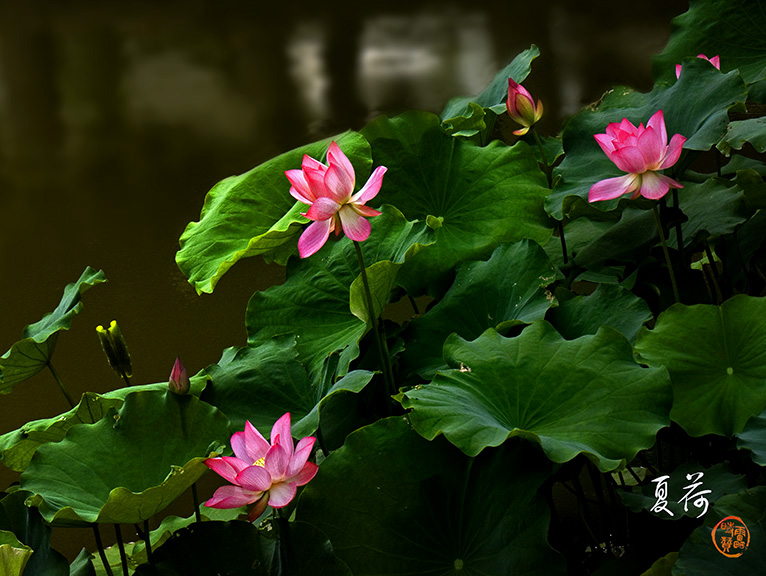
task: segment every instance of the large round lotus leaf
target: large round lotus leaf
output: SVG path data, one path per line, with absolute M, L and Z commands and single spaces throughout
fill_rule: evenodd
M 544 288 L 555 279 L 556 271 L 542 248 L 532 241 L 526 240 L 513 244 L 504 244 L 495 249 L 488 261 L 470 262 L 459 265 L 455 280 L 443 299 L 425 314 L 409 324 L 405 337 L 407 344 L 400 360 L 403 370 L 408 373 L 415 372 L 423 378 L 429 379 L 445 364 L 442 355 L 443 344 L 449 334 L 456 333 L 465 339 L 474 339 L 490 327 L 500 329 L 512 324 L 529 323 L 542 319 L 553 301 Z
M 760 0 L 690 0 L 688 11 L 674 19 L 671 37 L 663 52 L 654 58 L 653 67 L 655 79 L 672 83 L 675 79 L 675 65 L 682 63 L 685 58 L 696 58 L 701 52 L 711 59 L 718 54 L 722 71 L 738 69 L 748 83 L 766 77 L 766 43 L 763 32 L 766 27 L 766 12 Z
M 333 352 L 341 351 L 339 375 L 345 374 L 349 364 L 358 354 L 358 341 L 365 334 L 367 325 L 351 311 L 350 287 L 361 271 L 352 241 L 343 236 L 338 242 L 330 241 L 312 257 L 302 260 L 293 259 L 288 263 L 287 280 L 282 284 L 254 294 L 248 304 L 246 319 L 249 345 L 255 347 L 269 341 L 275 336 L 285 334 L 297 334 L 298 359 L 312 375 L 320 373 L 325 358 Z M 432 240 L 430 230 L 423 224 L 408 222 L 394 206 L 384 206 L 382 215 L 373 218 L 371 236 L 360 245 L 367 268 L 381 262 L 401 264 Z M 375 300 L 387 302 L 389 283 L 376 284 Z M 387 270 L 395 274 L 395 267 Z
M 548 311 L 548 319 L 561 335 L 568 339 L 574 339 L 587 334 L 595 334 L 601 326 L 611 326 L 633 343 L 641 326 L 652 318 L 651 311 L 645 301 L 618 285 L 600 284 L 594 292 L 587 296 L 577 296 Z
M 94 425 L 73 426 L 62 441 L 40 445 L 20 480 L 21 488 L 35 494 L 28 501 L 38 507 L 46 521 L 58 524 L 78 524 L 86 522 L 136 523 L 152 517 L 185 491 L 207 470 L 203 460 L 219 451 L 228 438 L 228 420 L 220 411 L 192 396 L 178 396 L 168 392 L 140 391 L 128 394 L 122 407 L 112 418 L 106 416 Z
M 766 466 L 766 411 L 749 420 L 742 432 L 738 434 L 737 448 L 750 450 L 752 454 L 752 460 L 761 466 Z
M 6 496 L 0 500 L 0 535 L 4 531 L 24 546 L 29 548 L 30 557 L 23 563 L 27 566 L 23 572 L 25 576 L 69 576 L 68 564 L 65 557 L 50 547 L 51 528 L 44 524 L 38 511 L 25 506 L 25 498 L 30 495 L 23 491 L 17 491 Z M 4 552 L 0 551 L 0 575 L 10 576 L 15 573 L 11 571 L 3 571 L 3 554 L 8 559 L 14 559 L 18 561 L 21 555 L 20 547 L 12 542 L 10 537 L 6 536 L 5 544 L 9 547 Z M 4 539 L 0 536 L 0 549 Z
M 317 475 L 306 487 L 300 498 L 297 511 L 298 519 L 311 523 L 328 535 L 337 556 L 348 565 L 355 576 L 460 574 L 471 575 L 518 574 L 531 575 L 558 575 L 565 572 L 563 560 L 547 545 L 548 507 L 538 490 L 550 475 L 550 466 L 534 448 L 518 443 L 488 451 L 476 458 L 468 458 L 442 439 L 429 443 L 411 429 L 404 417 L 390 417 L 358 430 L 347 437 L 346 443 L 323 462 Z
M 104 273 L 87 267 L 77 282 L 66 285 L 61 301 L 54 311 L 45 315 L 40 321 L 25 327 L 21 340 L 15 343 L 0 359 L 0 394 L 9 394 L 15 385 L 33 376 L 47 366 L 54 351 L 59 330 L 69 330 L 73 318 L 82 308 L 82 294 L 94 285 L 107 281 Z
M 566 342 L 549 323 L 541 322 L 529 326 L 516 338 L 504 338 L 491 328 L 471 343 L 452 335 L 445 344 L 445 359 L 454 369 L 437 374 L 433 382 L 406 392 L 402 405 L 412 410 L 410 417 L 416 430 L 426 438 L 432 439 L 441 434 L 467 454 L 476 455 L 489 446 L 498 446 L 511 437 L 519 436 L 540 444 L 548 457 L 556 463 L 567 462 L 583 452 L 603 471 L 609 471 L 633 459 L 638 452 L 653 445 L 656 432 L 668 424 L 671 393 L 667 372 L 663 369 L 643 368 L 634 362 L 630 343 L 615 330 L 604 326 L 594 335 Z
M 436 243 L 422 251 L 406 264 L 400 274 L 399 282 L 414 296 L 429 289 L 433 296 L 445 292 L 452 268 L 460 261 L 487 258 L 498 244 L 528 238 L 544 243 L 552 233 L 542 206 L 543 199 L 548 193 L 545 176 L 540 170 L 530 147 L 522 142 L 510 147 L 496 140 L 483 148 L 449 136 L 442 131 L 438 116 L 423 112 L 409 112 L 393 118 L 381 117 L 366 126 L 362 132 L 372 145 L 374 164 L 388 166 L 383 188 L 372 204 L 392 203 L 410 220 L 427 221 L 435 230 Z
M 229 177 L 215 185 L 206 197 L 199 222 L 190 222 L 180 239 L 181 250 L 175 255 L 178 266 L 198 292 L 211 292 L 224 273 L 241 258 L 272 252 L 297 235 L 301 224 L 309 222 L 299 214 L 307 207 L 289 195 L 290 184 L 285 175 L 285 170 L 300 169 L 304 153 L 322 162 L 332 139 L 337 142 L 354 166 L 357 183 L 364 183 L 370 172 L 371 165 L 369 144 L 357 133 L 347 132 L 340 135 L 307 145 L 285 153 L 264 163 L 241 175 Z M 282 264 L 294 249 L 281 255 Z
M 592 185 L 603 179 L 624 175 L 606 155 L 594 138 L 595 134 L 604 133 L 608 124 L 626 118 L 637 126 L 648 121 L 651 116 L 659 110 L 663 111 L 669 141 L 676 132 L 688 138 L 683 146 L 687 150 L 707 150 L 718 143 L 725 133 L 728 125 L 728 110 L 731 106 L 746 101 L 746 88 L 737 71 L 723 74 L 702 60 L 688 62 L 680 79 L 673 86 L 657 85 L 650 93 L 638 93 L 620 87 L 607 94 L 596 110 L 587 109 L 574 116 L 564 129 L 563 139 L 566 156 L 556 172 L 563 178 L 546 201 L 546 210 L 559 220 L 576 207 L 585 212 L 596 212 L 614 209 L 620 203 L 630 203 L 629 197 L 587 204 L 588 193 Z M 694 106 L 689 105 L 690 101 L 696 102 Z M 672 174 L 672 169 L 665 171 Z
M 293 435 L 298 438 L 312 434 L 318 428 L 320 411 L 327 398 L 342 391 L 357 393 L 373 378 L 373 373 L 365 371 L 353 371 L 336 382 L 315 382 L 310 379 L 305 369 L 297 359 L 294 336 L 286 336 L 265 342 L 254 348 L 247 347 L 239 349 L 234 357 L 205 369 L 211 380 L 202 396 L 203 400 L 221 409 L 230 419 L 232 431 L 243 430 L 247 419 L 267 437 L 274 422 L 286 412 L 291 413 Z
M 758 486 L 735 494 L 727 495 L 719 499 L 705 517 L 704 525 L 694 531 L 681 548 L 673 573 L 678 576 L 752 576 L 763 573 L 766 562 L 766 492 L 766 486 Z M 729 516 L 735 516 L 743 521 L 749 532 L 749 545 L 740 557 L 733 558 L 723 555 L 714 545 L 712 537 L 713 528 L 722 520 Z M 734 546 L 738 535 L 728 534 L 719 527 L 715 534 L 721 547 L 720 537 L 731 538 L 732 546 L 727 549 L 729 554 L 735 554 L 743 549 Z
M 749 418 L 762 412 L 766 407 L 766 323 L 762 322 L 766 314 L 766 299 L 738 294 L 720 306 L 675 304 L 661 314 L 653 330 L 641 329 L 635 348 L 640 361 L 651 366 L 665 366 L 670 374 L 674 396 L 671 419 L 681 425 L 687 433 L 693 436 L 712 434 L 731 436 L 742 431 Z

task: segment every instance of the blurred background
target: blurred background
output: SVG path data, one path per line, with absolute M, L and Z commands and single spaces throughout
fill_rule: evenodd
M 284 151 L 348 129 L 358 129 L 374 117 L 415 108 L 439 113 L 450 97 L 477 94 L 505 64 L 534 42 L 542 51 L 524 85 L 546 106 L 541 133 L 557 133 L 565 119 L 615 85 L 628 85 L 645 92 L 651 88 L 651 56 L 663 49 L 671 30 L 670 19 L 689 8 L 682 0 L 635 0 L 628 4 L 597 0 L 570 0 L 441 2 L 329 3 L 240 1 L 92 2 L 0 2 L 0 356 L 20 337 L 24 327 L 56 308 L 66 284 L 76 281 L 86 266 L 104 270 L 109 281 L 86 292 L 83 312 L 59 338 L 54 364 L 73 394 L 108 391 L 122 384 L 104 361 L 94 327 L 117 319 L 133 356 L 134 384 L 166 381 L 177 354 L 191 374 L 218 360 L 224 347 L 245 344 L 244 313 L 250 294 L 282 280 L 283 270 L 254 258 L 241 261 L 222 279 L 213 295 L 198 296 L 174 264 L 179 238 L 188 222 L 198 220 L 206 192 L 220 179 L 243 172 Z M 31 420 L 53 416 L 69 408 L 47 370 L 0 398 L 0 435 Z M 0 490 L 18 477 L 4 469 L 0 471 Z

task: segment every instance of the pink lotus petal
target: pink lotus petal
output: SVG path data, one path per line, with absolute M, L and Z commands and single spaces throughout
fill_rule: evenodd
M 325 243 L 328 239 L 332 224 L 332 220 L 325 220 L 317 221 L 308 226 L 299 239 L 298 247 L 300 257 L 305 258 L 310 256 L 317 252 Z
M 595 134 L 594 137 L 601 148 L 608 157 L 615 149 L 615 146 L 613 142 L 613 138 L 606 134 Z
M 674 165 L 678 160 L 682 151 L 683 145 L 686 141 L 685 137 L 679 134 L 675 134 L 672 138 L 669 144 L 665 155 L 657 169 L 664 169 Z
M 639 148 L 632 146 L 616 149 L 609 157 L 619 169 L 625 172 L 634 173 L 639 173 L 644 172 L 647 168 L 647 164 Z
M 387 170 L 387 168 L 383 166 L 378 166 L 373 172 L 368 180 L 359 192 L 358 192 L 351 197 L 350 202 L 357 204 L 364 204 L 376 196 L 381 188 L 383 177 Z
M 293 483 L 280 483 L 273 486 L 269 493 L 269 505 L 275 508 L 280 508 L 289 504 L 295 496 L 297 489 L 297 485 Z
M 290 458 L 286 450 L 278 443 L 275 443 L 270 449 L 265 458 L 265 468 L 270 474 L 273 482 L 281 481 L 284 477 L 289 464 Z
M 234 457 L 223 457 L 219 458 L 210 458 L 204 461 L 209 468 L 228 481 L 234 483 L 237 476 L 241 471 L 250 465 L 250 463 Z
M 307 462 L 313 448 L 315 441 L 315 437 L 305 437 L 300 440 L 289 463 L 285 476 L 286 478 L 290 478 L 299 472 Z
M 371 226 L 368 220 L 359 214 L 352 208 L 348 205 L 344 205 L 339 211 L 338 214 L 340 217 L 344 233 L 351 239 L 358 242 L 364 241 L 369 237 L 371 230 Z
M 513 131 L 513 134 L 516 135 L 521 136 L 525 134 L 529 131 L 530 127 L 526 126 L 524 127 Z
M 328 163 L 331 167 L 334 165 L 347 175 L 345 176 L 350 179 L 351 183 L 350 189 L 353 190 L 355 183 L 355 171 L 350 161 L 337 144 L 333 141 L 330 145 L 327 153 Z
M 624 176 L 611 178 L 599 181 L 590 187 L 588 201 L 590 202 L 613 199 L 634 191 L 638 187 L 636 181 L 639 175 L 633 174 L 628 174 Z
M 289 478 L 290 481 L 295 483 L 298 487 L 307 484 L 317 473 L 319 466 L 311 462 L 306 462 L 301 470 L 296 474 Z
M 335 200 L 328 197 L 321 197 L 316 200 L 305 214 L 305 217 L 311 220 L 316 221 L 326 220 L 333 217 L 340 208 L 342 206 Z
M 244 433 L 245 445 L 245 450 L 251 464 L 264 457 L 270 446 L 269 442 L 265 439 L 257 429 L 248 421 L 246 421 Z
M 272 477 L 268 470 L 262 466 L 253 465 L 248 467 L 240 472 L 236 478 L 237 484 L 248 490 L 256 492 L 262 492 L 270 489 L 272 484 Z
M 293 453 L 293 440 L 291 432 L 291 417 L 289 412 L 287 412 L 274 423 L 271 432 L 271 437 L 272 445 L 277 443 L 277 438 L 279 438 L 279 443 L 285 451 L 289 459 Z
M 652 115 L 647 123 L 647 129 L 652 128 L 659 137 L 662 147 L 667 146 L 667 136 L 663 110 L 659 110 L 654 114 Z
M 215 492 L 212 498 L 205 502 L 205 506 L 213 508 L 226 509 L 237 508 L 255 502 L 261 495 L 261 493 L 248 490 L 238 486 L 227 485 L 218 488 Z
M 256 501 L 255 505 L 248 514 L 248 518 L 250 522 L 255 522 L 263 513 L 266 509 L 268 505 L 268 493 L 264 493 L 259 500 Z
M 373 217 L 378 216 L 383 213 L 370 207 L 358 204 L 349 203 L 348 205 L 356 212 L 361 215 L 365 217 Z
M 291 183 L 290 194 L 299 201 L 306 204 L 311 204 L 316 199 L 310 189 L 304 175 L 302 170 L 294 170 L 289 170 L 284 173 Z
M 682 69 L 682 65 L 680 64 L 676 64 L 675 67 L 675 73 L 677 78 L 679 80 Z
M 643 156 L 645 165 L 650 169 L 656 169 L 662 159 L 666 149 L 666 145 L 662 142 L 662 138 L 655 128 L 650 126 L 644 131 L 638 139 L 638 148 Z
M 658 199 L 664 196 L 669 191 L 669 184 L 662 175 L 650 171 L 642 175 L 640 187 L 636 193 L 641 195 L 649 199 Z
M 716 69 L 720 70 L 720 57 L 721 56 L 717 55 L 713 57 L 709 59 L 708 59 L 711 64 L 713 64 Z

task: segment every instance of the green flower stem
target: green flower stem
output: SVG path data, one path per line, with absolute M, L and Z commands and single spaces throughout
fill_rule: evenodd
M 144 521 L 144 539 L 148 562 L 152 562 L 152 550 L 150 538 L 150 532 L 149 523 L 148 519 Z
M 194 507 L 195 515 L 195 522 L 201 522 L 200 508 L 199 504 L 199 500 L 196 482 L 192 484 L 192 495 Z
M 129 576 L 128 567 L 127 557 L 125 551 L 124 545 L 121 534 L 121 530 L 119 524 L 115 523 L 114 526 L 115 534 L 120 555 L 122 568 L 123 576 Z
M 543 166 L 544 166 L 543 171 L 547 180 L 547 185 L 549 189 L 552 189 L 553 182 L 552 173 L 552 167 L 548 163 L 547 158 L 542 141 L 534 126 L 531 126 L 530 130 L 534 137 L 539 149 Z M 558 230 L 562 249 L 563 261 L 564 265 L 568 265 L 568 260 L 567 249 L 564 232 L 563 219 L 561 221 L 557 221 Z
M 94 536 L 102 563 L 106 572 L 108 576 L 114 576 L 113 572 L 107 560 L 104 548 L 99 529 L 97 523 L 93 523 L 92 526 L 94 532 Z
M 289 568 L 290 561 L 292 554 L 291 542 L 289 532 L 289 519 L 282 516 L 282 509 L 273 509 L 273 520 L 272 524 L 278 534 L 279 542 L 279 553 L 281 562 L 282 574 L 288 574 L 291 572 Z
M 705 243 L 705 252 L 708 259 L 709 265 L 711 272 L 710 276 L 712 278 L 716 294 L 716 304 L 720 305 L 723 299 L 722 292 L 720 286 L 720 280 L 717 268 L 709 243 L 706 238 Z
M 677 246 L 679 254 L 679 258 L 682 269 L 686 266 L 685 262 L 686 262 L 683 238 L 681 221 L 680 218 L 676 218 L 675 229 L 676 232 Z M 673 204 L 675 209 L 680 213 L 680 207 L 677 189 L 672 189 Z
M 47 365 L 58 385 L 60 389 L 66 398 L 71 408 L 75 408 L 76 404 L 73 399 L 63 382 L 58 375 L 50 360 L 49 359 Z
M 666 239 L 660 216 L 656 202 L 653 206 L 653 212 L 661 242 L 662 247 L 669 273 L 675 300 L 676 304 L 680 302 L 679 294 L 673 269 L 672 264 L 667 246 Z
M 361 274 L 366 300 L 368 316 L 376 346 L 378 351 L 381 366 L 386 383 L 387 395 L 392 395 L 396 393 L 392 374 L 390 358 L 386 355 L 379 328 L 378 319 L 375 313 L 364 260 L 360 245 L 357 241 L 353 241 L 361 270 Z M 386 406 L 389 404 L 387 399 Z

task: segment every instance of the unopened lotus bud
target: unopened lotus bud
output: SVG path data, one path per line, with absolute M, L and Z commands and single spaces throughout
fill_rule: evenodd
M 176 394 L 183 395 L 188 393 L 190 388 L 190 381 L 185 368 L 177 356 L 169 378 L 169 387 L 170 391 Z
M 132 376 L 132 365 L 129 353 L 123 336 L 118 326 L 116 321 L 113 320 L 107 330 L 101 324 L 96 328 L 102 348 L 110 365 L 117 373 L 121 377 L 127 380 Z

